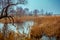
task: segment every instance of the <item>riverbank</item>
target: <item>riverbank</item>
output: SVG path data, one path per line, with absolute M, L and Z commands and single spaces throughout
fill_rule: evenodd
M 36 22 L 40 21 L 44 22 L 45 21 L 52 21 L 56 19 L 57 20 L 58 19 L 59 21 L 60 19 L 59 20 L 60 17 L 60 16 L 22 16 L 20 17 L 16 16 L 14 17 L 13 18 L 15 23 L 19 22 L 20 23 L 26 21 L 31 21 L 32 20 Z M 3 23 L 8 22 L 6 23 L 11 23 L 12 21 L 11 17 L 9 21 L 9 18 L 7 18 L 7 21 L 4 17 L 3 19 L 0 19 L 0 22 Z

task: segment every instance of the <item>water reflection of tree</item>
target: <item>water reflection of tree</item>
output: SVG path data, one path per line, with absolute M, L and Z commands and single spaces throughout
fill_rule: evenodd
M 6 39 L 8 35 L 7 36 L 8 32 L 8 24 L 7 26 L 8 22 L 7 24 L 7 18 L 5 18 L 5 21 L 3 29 L 3 34 L 4 38 L 2 39 L 6 40 Z
M 17 32 L 19 32 L 19 29 L 23 29 L 23 28 L 22 24 L 24 23 L 15 23 Z

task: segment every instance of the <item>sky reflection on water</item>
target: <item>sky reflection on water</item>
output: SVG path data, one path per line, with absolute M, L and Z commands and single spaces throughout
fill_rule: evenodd
M 27 28 L 33 26 L 34 22 L 32 21 L 27 21 L 23 23 L 21 24 L 23 25 L 18 24 L 14 24 L 19 27 L 19 32 L 23 34 L 23 30 L 24 32 L 24 33 L 28 34 L 29 30 L 29 28 Z M 52 40 L 56 40 L 56 37 L 51 37 L 50 39 L 48 39 L 50 38 L 45 35 L 43 35 L 41 39 L 42 40 L 50 40 L 51 39 Z M 16 28 L 18 28 L 12 25 L 13 24 L 8 24 L 8 30 L 12 30 L 16 32 L 17 32 Z M 4 24 L 2 23 L 0 23 L 0 28 L 1 30 Z
M 12 30 L 16 32 L 17 30 L 16 31 L 17 26 L 18 26 L 20 34 L 21 32 L 22 34 L 24 30 L 24 33 L 28 34 L 29 30 L 28 27 L 29 27 L 33 26 L 34 22 L 32 21 L 27 21 L 23 23 L 22 24 L 22 25 L 15 23 L 16 27 L 11 24 L 8 24 L 8 30 Z M 0 29 L 2 29 L 4 24 L 2 23 L 0 23 Z

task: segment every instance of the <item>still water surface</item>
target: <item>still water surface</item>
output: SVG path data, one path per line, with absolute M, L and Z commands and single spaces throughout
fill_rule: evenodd
M 8 30 L 13 30 L 14 31 L 17 32 L 17 29 L 19 30 L 20 33 L 23 33 L 24 30 L 24 33 L 28 34 L 31 28 L 34 25 L 34 22 L 33 21 L 26 21 L 22 23 L 15 23 L 15 26 L 13 26 L 12 24 L 8 24 Z M 46 35 L 43 35 L 42 37 L 41 40 L 56 40 L 56 38 L 55 37 L 52 37 L 49 39 L 49 37 L 46 36 Z M 0 32 L 2 29 L 4 24 L 3 23 L 0 23 Z M 17 27 L 19 27 L 17 28 Z M 15 27 L 16 26 L 16 27 Z

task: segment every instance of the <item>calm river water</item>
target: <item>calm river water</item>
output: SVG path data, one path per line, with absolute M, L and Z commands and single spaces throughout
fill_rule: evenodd
M 14 31 L 17 32 L 17 30 L 16 29 L 18 29 L 20 33 L 23 33 L 24 30 L 24 33 L 28 34 L 30 29 L 34 25 L 34 22 L 33 21 L 26 21 L 22 23 L 15 23 L 15 26 L 13 26 L 12 24 L 8 24 L 8 30 L 12 30 Z M 43 35 L 42 38 L 41 38 L 42 40 L 56 40 L 56 38 L 55 37 L 51 37 L 51 39 L 49 39 L 49 37 L 47 37 L 46 35 Z M 0 31 L 2 30 L 4 24 L 3 23 L 0 23 Z M 16 27 L 15 26 L 16 26 Z

